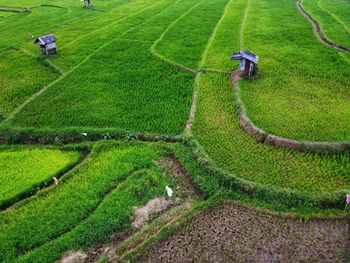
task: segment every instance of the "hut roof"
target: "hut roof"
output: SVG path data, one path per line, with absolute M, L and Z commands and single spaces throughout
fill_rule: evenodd
M 35 43 L 41 42 L 40 43 L 41 45 L 50 44 L 48 43 L 56 42 L 57 40 L 53 34 L 48 34 L 50 35 L 41 36 L 37 38 L 34 42 Z
M 258 59 L 259 57 L 255 54 L 251 53 L 253 52 L 247 51 L 243 51 L 245 52 L 237 52 L 232 55 L 231 59 L 234 60 L 239 60 L 243 58 L 248 60 L 251 61 L 256 64 L 258 63 Z

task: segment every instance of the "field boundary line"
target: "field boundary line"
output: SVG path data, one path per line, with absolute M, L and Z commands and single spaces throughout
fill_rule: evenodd
M 298 140 L 282 137 L 272 134 L 266 132 L 261 128 L 251 121 L 246 112 L 245 104 L 241 98 L 239 84 L 240 77 L 240 73 L 239 69 L 232 73 L 231 77 L 232 89 L 234 97 L 234 105 L 239 118 L 240 126 L 251 136 L 256 139 L 257 143 L 265 143 L 274 146 L 282 148 L 286 148 L 292 150 L 302 152 L 325 153 L 338 154 L 336 153 L 350 152 L 350 141 L 318 141 Z
M 207 68 L 201 68 L 196 72 L 204 72 L 211 73 L 226 74 L 230 74 L 233 72 L 228 71 L 215 69 Z
M 233 2 L 233 0 L 229 0 L 225 6 L 223 13 L 220 18 L 213 31 L 206 45 L 204 52 L 203 52 L 201 60 L 199 64 L 199 67 L 203 67 L 208 55 L 209 50 L 216 36 L 218 29 L 221 25 L 225 18 L 227 14 L 229 5 Z
M 199 84 L 201 75 L 202 72 L 197 72 L 195 76 L 194 87 L 193 95 L 192 98 L 192 102 L 189 115 L 189 118 L 186 124 L 184 133 L 190 133 L 192 129 L 193 124 L 195 117 L 198 99 L 199 88 Z
M 302 3 L 303 0 L 298 0 L 296 3 L 296 8 L 312 25 L 314 33 L 317 39 L 322 43 L 326 45 L 339 51 L 346 52 L 350 52 L 350 47 L 346 47 L 341 45 L 334 42 L 326 36 L 323 29 L 318 21 L 310 14 L 309 14 L 303 6 Z
M 66 73 L 64 73 L 58 78 L 49 84 L 44 87 L 36 93 L 34 94 L 30 97 L 24 102 L 20 105 L 13 111 L 8 115 L 8 117 L 1 123 L 5 124 L 13 119 L 15 116 L 17 114 L 28 104 L 45 92 L 48 88 L 54 85 L 66 77 L 69 72 Z
M 204 68 L 203 67 L 208 56 L 208 53 L 217 34 L 217 32 L 222 23 L 226 17 L 229 7 L 232 4 L 233 0 L 229 0 L 225 6 L 224 10 L 213 31 L 208 41 L 202 54 L 201 60 L 199 63 L 199 69 L 196 73 L 195 78 L 194 89 L 192 99 L 192 103 L 189 115 L 189 118 L 186 124 L 184 132 L 185 134 L 189 134 L 191 133 L 193 124 L 195 117 L 197 105 L 199 93 L 199 85 L 201 77 L 201 73 L 203 72 L 212 73 L 227 74 L 231 74 L 231 72 L 220 70 Z
M 175 208 L 179 208 L 179 211 L 170 210 L 170 215 L 163 214 L 152 222 L 151 222 L 149 226 L 153 227 L 154 221 L 159 220 L 161 226 L 152 228 L 151 234 L 147 233 L 147 227 L 139 232 L 130 238 L 132 238 L 137 235 L 144 238 L 134 246 L 130 250 L 130 248 L 125 249 L 125 251 L 120 255 L 118 255 L 117 260 L 122 260 L 128 262 L 132 262 L 127 258 L 131 255 L 140 250 L 140 248 L 149 248 L 153 245 L 152 242 L 153 241 L 159 242 L 158 237 L 161 232 L 169 230 L 173 226 L 181 227 L 183 224 L 180 220 L 184 218 L 188 218 L 188 214 L 193 210 L 192 204 L 193 200 L 189 200 L 178 206 L 173 207 Z M 174 216 L 171 214 L 174 213 Z M 169 218 L 169 220 L 166 219 Z
M 137 172 L 144 170 L 149 168 L 149 163 L 147 166 L 147 164 L 142 167 L 137 167 L 133 168 L 126 172 L 121 175 L 120 178 L 116 178 L 113 182 L 110 188 L 101 198 L 97 203 L 95 207 L 90 211 L 89 210 L 85 216 L 84 214 L 83 220 L 80 221 L 70 227 L 67 227 L 66 231 L 65 231 L 57 236 L 55 236 L 50 240 L 45 243 L 31 249 L 27 251 L 23 254 L 16 258 L 18 259 L 22 258 L 28 254 L 33 252 L 42 247 L 57 240 L 73 231 L 79 226 L 85 222 L 95 214 L 102 204 L 108 197 L 113 191 L 117 191 L 124 182 L 131 176 Z
M 116 40 L 114 38 L 100 46 L 87 56 L 80 62 L 75 66 L 67 72 L 63 72 L 61 76 L 57 79 L 52 82 L 33 95 L 22 104 L 16 108 L 13 112 L 11 112 L 8 116 L 3 122 L 4 123 L 5 123 L 13 119 L 15 115 L 19 112 L 29 103 L 42 94 L 50 87 L 62 80 L 71 73 L 75 71 L 77 69 L 99 51 L 110 44 Z M 129 32 L 130 32 L 135 29 L 149 21 L 164 11 L 163 9 L 162 11 L 153 16 L 145 21 L 144 21 L 136 26 L 128 30 L 123 32 L 122 35 L 124 35 Z
M 154 6 L 159 4 L 165 1 L 166 0 L 162 0 L 158 2 L 155 2 L 139 10 L 121 18 L 116 21 L 113 22 L 97 29 L 89 32 L 77 38 L 61 47 L 60 49 L 63 49 L 84 38 L 87 36 L 92 34 L 110 27 L 129 18 L 139 14 Z
M 64 72 L 61 68 L 56 65 L 48 58 L 44 58 L 43 63 L 50 67 L 53 70 L 57 73 L 61 75 L 65 73 Z M 14 46 L 13 49 L 17 50 L 33 58 L 37 58 L 37 55 L 28 50 L 27 50 L 23 48 Z
M 196 72 L 194 69 L 187 67 L 179 63 L 173 61 L 167 58 L 156 51 L 156 49 L 155 49 L 158 44 L 158 43 L 162 41 L 164 37 L 173 26 L 187 15 L 196 8 L 207 0 L 201 0 L 201 1 L 197 3 L 194 5 L 179 17 L 172 22 L 165 30 L 161 35 L 153 44 L 150 49 L 152 54 L 157 57 L 167 62 L 183 69 L 186 71 L 188 71 L 195 74 Z
M 66 181 L 66 175 L 76 169 L 80 166 L 90 157 L 91 151 L 83 150 L 85 151 L 80 151 L 81 156 L 77 161 L 70 166 L 63 170 L 55 174 L 46 180 L 35 185 L 29 190 L 25 192 L 20 195 L 19 200 L 12 202 L 11 201 L 6 205 L 0 206 L 0 215 L 6 212 L 13 207 L 17 208 L 22 206 L 26 204 L 30 200 L 32 200 L 43 194 L 44 192 L 46 193 L 52 189 L 55 185 L 53 179 L 51 178 L 56 177 L 61 182 Z
M 120 41 L 133 42 L 148 43 L 154 43 L 151 41 L 136 39 L 120 38 L 115 38 L 114 40 Z
M 341 25 L 342 25 L 345 30 L 349 35 L 350 33 L 350 32 L 349 28 L 345 25 L 343 21 L 336 16 L 336 15 L 329 11 L 321 5 L 321 1 L 323 0 L 318 0 L 317 3 L 317 4 L 322 10 L 326 12 L 331 16 Z
M 240 29 L 240 49 L 242 52 L 243 48 L 244 40 L 243 33 L 245 25 L 251 5 L 252 0 L 248 0 L 247 3 L 244 13 L 244 17 L 243 17 Z

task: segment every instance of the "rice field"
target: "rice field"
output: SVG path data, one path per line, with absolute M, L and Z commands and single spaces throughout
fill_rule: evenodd
M 52 182 L 54 177 L 65 171 L 79 160 L 80 153 L 73 151 L 61 151 L 57 149 L 43 149 L 36 147 L 1 147 L 0 156 L 1 169 L 0 170 L 0 179 L 2 186 L 0 190 L 0 208 L 4 207 L 19 200 L 24 196 L 30 193 L 38 187 L 46 183 Z
M 59 128 L 75 127 L 114 128 L 126 131 L 173 135 L 180 134 L 187 120 L 188 112 L 191 103 L 194 75 L 179 68 L 175 65 L 151 55 L 152 50 L 162 55 L 162 46 L 169 42 L 169 37 L 178 35 L 176 28 L 190 27 L 194 23 L 200 24 L 204 21 L 208 23 L 206 31 L 200 30 L 196 32 L 182 30 L 183 37 L 178 38 L 178 44 L 172 50 L 173 54 L 169 58 L 175 63 L 179 61 L 187 65 L 178 54 L 186 54 L 182 51 L 188 49 L 184 44 L 189 37 L 196 39 L 202 38 L 201 44 L 196 43 L 189 52 L 196 51 L 198 55 L 193 58 L 199 63 L 201 53 L 205 48 L 207 40 L 221 15 L 220 8 L 212 1 L 207 0 L 197 3 L 197 1 L 161 1 L 150 4 L 146 1 L 139 1 L 125 5 L 116 11 L 106 15 L 106 19 L 101 21 L 88 32 L 82 33 L 77 37 L 71 33 L 76 31 L 80 24 L 73 24 L 57 34 L 58 39 L 63 36 L 59 44 L 63 46 L 58 55 L 53 61 L 63 72 L 61 76 L 49 85 L 47 92 L 26 104 L 20 111 L 9 119 L 8 123 L 16 127 Z M 209 17 L 190 15 L 215 7 L 216 11 Z M 137 34 L 141 31 L 146 36 L 139 40 Z M 225 1 L 221 2 L 221 12 L 224 7 Z M 47 112 L 48 104 L 52 110 Z M 195 65 L 189 62 L 188 66 Z M 114 22 L 110 22 L 113 16 Z M 30 44 L 24 43 L 24 47 Z
M 91 154 L 85 162 L 75 169 L 64 175 L 58 184 L 40 191 L 36 197 L 14 208 L 0 213 L 0 262 L 35 262 L 39 261 L 52 262 L 59 257 L 63 251 L 87 247 L 104 238 L 108 238 L 113 231 L 118 231 L 131 226 L 130 218 L 133 206 L 143 204 L 154 196 L 161 194 L 165 186 L 169 181 L 154 162 L 167 152 L 164 149 L 150 145 L 135 144 L 134 146 L 128 147 L 119 143 L 99 143 L 93 147 Z
M 306 9 L 321 25 L 325 32 L 326 36 L 335 42 L 335 43 L 340 44 L 346 47 L 350 47 L 350 5 L 348 1 L 340 0 L 333 1 L 325 0 L 306 0 L 308 1 L 303 1 L 303 5 Z
M 348 141 L 350 137 L 349 131 L 350 125 L 348 116 L 350 116 L 349 100 L 350 84 L 350 65 L 344 57 L 349 58 L 349 53 L 341 56 L 339 52 L 320 43 L 314 35 L 310 27 L 305 26 L 306 19 L 297 12 L 295 12 L 294 1 L 270 2 L 266 1 L 252 2 L 243 33 L 244 49 L 259 50 L 261 74 L 259 81 L 251 81 L 241 82 L 241 95 L 246 107 L 247 113 L 253 122 L 268 132 L 284 137 L 301 140 L 324 141 Z
M 236 198 L 254 205 L 288 212 L 341 215 L 348 214 L 343 209 L 344 194 L 350 191 L 350 152 L 327 154 L 294 151 L 257 142 L 241 127 L 230 74 L 238 68 L 238 62 L 231 60 L 232 52 L 249 50 L 259 55 L 258 76 L 239 79 L 240 94 L 248 116 L 254 124 L 271 134 L 295 140 L 325 142 L 350 142 L 350 53 L 337 50 L 322 43 L 310 23 L 296 8 L 293 0 L 104 0 L 92 0 L 92 9 L 84 8 L 84 2 L 66 0 L 44 3 L 39 0 L 0 0 L 0 145 L 0 212 L 0 262 L 55 262 L 67 251 L 90 251 L 109 242 L 119 245 L 120 241 L 113 240 L 113 234 L 132 235 L 138 232 L 133 227 L 135 207 L 142 207 L 155 198 L 165 196 L 165 186 L 171 186 L 180 199 L 180 181 L 202 193 L 200 200 L 190 200 L 164 213 L 167 224 L 176 224 L 182 210 L 190 210 L 194 203 L 202 204 L 202 198 L 217 199 Z M 321 25 L 327 37 L 338 44 L 349 46 L 349 8 L 346 0 L 303 0 L 302 5 Z M 57 37 L 58 54 L 45 57 L 33 41 L 37 36 L 52 33 Z M 175 173 L 181 177 L 174 180 L 159 162 L 163 157 L 174 161 Z M 26 11 L 2 15 L 1 8 Z M 163 234 L 159 224 L 149 235 Z M 18 145 L 22 143 L 40 145 Z

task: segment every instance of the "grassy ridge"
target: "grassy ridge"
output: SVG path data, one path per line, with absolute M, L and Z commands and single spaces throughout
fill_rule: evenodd
M 248 116 L 258 126 L 263 128 L 266 132 L 289 138 L 301 140 L 328 141 L 335 141 L 350 140 L 350 109 L 349 105 L 350 99 L 350 66 L 338 52 L 320 43 L 313 34 L 311 27 L 302 15 L 295 11 L 295 1 L 262 1 L 252 1 L 244 31 L 244 48 L 257 53 L 260 57 L 261 78 L 256 81 L 241 81 L 241 98 L 245 104 Z M 341 54 L 349 58 L 350 54 Z
M 106 241 L 113 233 L 130 228 L 130 217 L 133 211 L 133 206 L 142 205 L 152 198 L 163 194 L 165 186 L 168 182 L 162 173 L 160 169 L 154 166 L 154 167 L 136 172 L 131 175 L 105 198 L 93 214 L 71 231 L 55 240 L 54 240 L 18 259 L 14 262 L 52 262 L 60 257 L 63 252 L 69 250 L 87 249 L 99 241 Z
M 348 29 L 350 28 L 350 15 L 349 2 L 345 0 L 339 0 L 335 1 L 329 0 L 321 0 L 317 3 L 321 6 L 331 14 Z
M 199 6 L 186 15 L 183 19 L 179 20 L 167 33 L 164 37 L 157 45 L 155 48 L 157 52 L 174 61 L 194 69 L 198 68 L 204 49 L 215 26 L 215 21 L 219 20 L 228 1 L 226 0 L 220 0 L 218 1 L 206 1 L 199 4 Z
M 350 3 L 342 0 L 338 0 L 332 1 L 331 6 L 327 1 L 317 0 L 307 0 L 302 2 L 304 7 L 321 25 L 324 31 L 326 36 L 336 43 L 346 47 L 350 47 Z
M 263 144 L 257 144 L 255 140 L 248 135 L 240 126 L 233 102 L 232 90 L 229 77 L 218 75 L 206 74 L 202 76 L 200 84 L 200 91 L 198 107 L 198 111 L 194 127 L 194 133 L 196 137 L 217 165 L 226 169 L 239 177 L 262 184 L 267 185 L 313 193 L 333 191 L 337 190 L 350 188 L 350 160 L 348 154 L 336 155 L 332 156 L 300 153 L 277 148 Z
M 12 121 L 13 126 L 43 128 L 64 128 L 73 127 L 116 128 L 122 131 L 147 132 L 158 134 L 175 135 L 181 133 L 188 117 L 188 112 L 191 102 L 194 76 L 170 64 L 155 57 L 151 54 L 150 49 L 154 42 L 148 42 L 150 36 L 161 36 L 172 25 L 171 29 L 182 28 L 186 25 L 188 29 L 194 24 L 206 29 L 191 34 L 187 29 L 186 34 L 193 38 L 192 42 L 201 39 L 201 44 L 192 48 L 198 53 L 197 64 L 201 61 L 200 54 L 204 52 L 206 43 L 222 13 L 225 1 L 221 2 L 221 9 L 206 18 L 204 14 L 211 14 L 214 6 L 214 0 L 206 1 L 197 6 L 197 1 L 179 1 L 173 2 L 165 0 L 150 4 L 146 1 L 140 1 L 132 5 L 119 8 L 125 12 L 129 10 L 129 14 L 112 23 L 82 35 L 78 41 L 71 41 L 63 45 L 62 52 L 53 61 L 62 68 L 68 70 L 56 84 L 51 87 L 42 95 L 30 103 Z M 140 32 L 144 32 L 146 37 L 137 41 Z M 85 72 L 100 72 L 97 74 L 90 74 Z M 193 13 L 185 13 L 193 8 Z M 186 46 L 182 39 L 181 45 Z M 198 11 L 200 15 L 194 15 Z
M 60 127 L 103 127 L 108 128 L 115 127 L 125 131 L 161 133 L 172 135 L 180 133 L 188 115 L 187 111 L 191 102 L 193 76 L 152 57 L 147 49 L 148 44 L 128 41 L 115 41 L 79 68 L 74 74 L 67 77 L 62 81 L 49 89 L 46 93 L 26 106 L 15 118 L 13 122 L 14 126 L 36 127 L 40 128 L 45 127 L 55 128 Z M 84 73 L 90 71 L 92 66 L 98 71 L 98 75 L 84 75 Z M 137 60 L 129 59 L 135 53 L 139 54 Z M 111 61 L 112 52 L 117 59 Z
M 234 100 L 230 78 L 226 76 L 206 73 L 201 75 L 199 90 L 199 97 L 193 131 L 195 136 L 216 164 L 239 177 L 266 185 L 313 193 L 344 189 L 350 189 L 350 176 L 348 172 L 350 168 L 349 155 L 345 154 L 332 156 L 300 153 L 279 149 L 263 144 L 257 144 L 240 126 L 238 117 L 235 112 Z M 218 27 L 204 62 L 205 67 L 211 67 L 229 69 L 231 64 L 227 62 L 233 50 L 239 50 L 239 32 L 245 8 L 248 2 L 243 1 L 231 1 L 226 15 Z M 248 85 L 261 85 L 261 79 L 253 83 L 240 82 L 244 89 Z M 247 24 L 246 28 L 255 28 L 251 25 Z M 253 42 L 245 40 L 244 44 Z M 254 10 L 249 10 L 249 14 Z M 236 48 L 231 46 L 235 44 Z
M 30 95 L 39 90 L 45 85 L 49 83 L 58 77 L 57 73 L 46 67 L 36 59 L 16 50 L 8 50 L 6 51 L 0 52 L 1 57 L 0 66 L 1 71 L 0 86 L 0 110 L 7 114 L 8 114 L 26 100 Z
M 143 193 L 154 193 L 151 187 L 147 190 L 142 183 L 153 182 L 155 186 L 160 186 L 163 191 L 163 182 L 159 175 L 159 171 L 155 173 L 154 163 L 165 151 L 160 148 L 156 148 L 151 145 L 135 144 L 131 147 L 126 148 L 122 145 L 110 143 L 99 143 L 94 149 L 89 159 L 76 169 L 69 173 L 60 184 L 42 193 L 39 192 L 38 197 L 14 209 L 0 214 L 0 261 L 5 262 L 12 262 L 16 258 L 26 253 L 62 236 L 63 237 L 87 218 L 87 225 L 95 222 L 102 216 L 106 216 L 105 212 L 98 214 L 99 210 L 105 211 L 104 204 L 112 196 L 122 198 L 123 202 L 128 202 L 128 206 L 114 207 L 116 214 L 121 213 L 122 219 L 111 219 L 115 227 L 122 227 L 127 220 L 125 214 L 130 214 L 131 208 L 134 203 L 144 199 Z M 125 181 L 130 176 L 139 177 L 145 175 L 145 181 L 139 179 L 140 185 L 134 185 Z M 89 232 L 84 236 L 77 235 L 87 242 L 93 242 L 94 238 L 89 241 Z M 107 225 L 101 225 L 100 230 L 111 230 Z M 151 169 L 149 172 L 145 171 L 134 174 L 137 170 Z M 96 238 L 101 238 L 98 228 L 96 228 Z M 110 207 L 115 202 L 108 202 L 107 206 Z M 127 192 L 119 191 L 125 187 Z M 135 183 L 136 178 L 130 180 Z M 70 246 L 76 243 L 71 241 Z M 152 180 L 152 174 L 156 175 Z M 76 231 L 82 231 L 79 227 Z M 148 181 L 149 173 L 151 177 Z
M 14 200 L 24 194 L 31 191 L 35 187 L 43 182 L 50 180 L 54 176 L 61 171 L 63 171 L 77 162 L 80 156 L 78 152 L 64 152 L 54 149 L 43 149 L 27 147 L 0 147 L 0 161 L 1 165 L 0 174 L 1 187 L 0 192 L 0 207 Z

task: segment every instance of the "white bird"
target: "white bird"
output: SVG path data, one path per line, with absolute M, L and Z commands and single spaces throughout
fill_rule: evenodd
M 58 185 L 59 181 L 56 177 L 53 177 L 54 183 L 56 185 Z
M 172 189 L 170 187 L 166 186 L 165 189 L 165 190 L 167 193 L 168 197 L 172 197 L 173 193 L 174 193 Z
M 87 136 L 87 133 L 81 133 L 82 136 Z

